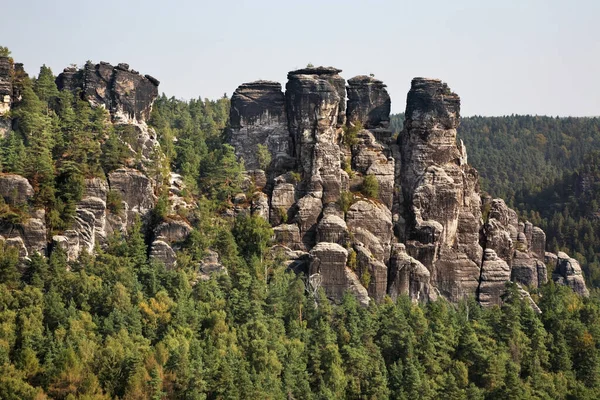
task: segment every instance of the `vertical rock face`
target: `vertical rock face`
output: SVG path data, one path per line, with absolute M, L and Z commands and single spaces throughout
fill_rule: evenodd
M 75 93 L 81 91 L 83 98 L 88 101 L 94 106 L 105 106 L 110 112 L 114 120 L 125 123 L 140 122 L 146 121 L 150 115 L 152 104 L 158 95 L 158 89 L 159 81 L 149 75 L 143 76 L 136 71 L 129 69 L 128 64 L 119 64 L 115 67 L 105 62 L 95 64 L 88 62 L 81 71 L 73 67 L 66 68 L 57 78 L 56 82 L 59 90 L 69 90 Z
M 231 143 L 236 150 L 237 157 L 243 159 L 246 170 L 253 170 L 265 168 L 259 159 L 258 145 L 265 145 L 273 157 L 267 168 L 275 176 L 284 171 L 293 167 L 293 160 L 290 156 L 291 139 L 287 129 L 287 119 L 285 109 L 285 98 L 279 83 L 267 81 L 257 81 L 239 86 L 234 93 L 231 99 L 230 124 L 231 130 Z
M 384 83 L 370 76 L 358 76 L 348 80 L 348 88 L 347 117 L 349 122 L 357 121 L 361 121 L 364 127 L 368 129 L 373 128 L 387 127 L 389 124 L 389 118 L 391 102 Z
M 138 217 L 145 222 L 157 199 L 154 193 L 155 181 L 144 172 L 152 153 L 161 151 L 155 133 L 146 123 L 157 95 L 159 82 L 150 76 L 143 76 L 129 68 L 128 64 L 120 64 L 115 67 L 107 63 L 93 64 L 88 62 L 82 70 L 72 67 L 66 68 L 57 79 L 59 90 L 68 90 L 79 95 L 93 107 L 101 107 L 109 110 L 112 123 L 118 128 L 116 132 L 123 132 L 122 141 L 142 161 L 140 169 L 120 168 L 109 173 L 107 179 L 97 177 L 85 179 L 85 189 L 81 199 L 76 205 L 73 221 L 68 229 L 52 237 L 52 246 L 48 247 L 49 242 L 45 211 L 33 209 L 34 189 L 25 177 L 12 174 L 0 174 L 0 195 L 8 210 L 7 217 L 0 219 L 0 239 L 10 246 L 18 247 L 21 257 L 28 257 L 35 253 L 47 254 L 54 249 L 62 247 L 70 261 L 77 259 L 83 252 L 93 253 L 97 246 L 104 246 L 109 236 L 116 232 L 125 233 Z M 171 268 L 177 264 L 175 251 L 192 229 L 185 221 L 170 220 L 156 228 L 156 232 L 147 232 L 147 237 L 155 239 L 149 247 L 149 255 Z M 0 135 L 4 135 L 12 125 L 10 118 L 3 118 L 13 104 L 20 101 L 23 89 L 23 80 L 27 76 L 21 64 L 14 64 L 8 57 L 0 57 Z M 181 182 L 174 182 L 170 188 L 172 212 L 182 204 L 175 204 L 183 187 Z M 268 212 L 268 204 L 263 201 L 260 207 Z
M 0 116 L 6 114 L 10 109 L 12 103 L 13 89 L 12 79 L 13 71 L 13 67 L 11 59 L 9 57 L 5 57 L 1 56 L 0 59 Z
M 464 162 L 466 155 L 462 146 L 457 146 L 456 131 L 459 121 L 460 99 L 446 84 L 434 79 L 414 78 L 407 100 L 405 127 L 399 138 L 401 157 L 401 181 L 405 220 L 405 236 L 409 241 L 409 252 L 419 259 L 420 248 L 436 249 L 433 257 L 422 257 L 421 261 L 431 271 L 431 278 L 442 294 L 453 301 L 474 293 L 479 283 L 482 250 L 478 243 L 481 220 L 480 202 L 477 173 Z
M 553 279 L 557 282 L 569 286 L 577 293 L 583 296 L 588 296 L 589 292 L 586 286 L 582 271 L 578 261 L 570 257 L 563 252 L 558 252 L 555 259 L 556 261 L 556 265 L 553 274 Z
M 544 262 L 545 233 L 530 223 L 519 223 L 516 213 L 500 199 L 488 200 L 482 205 L 477 171 L 467 164 L 466 148 L 456 137 L 460 114 L 460 98 L 444 83 L 436 79 L 414 78 L 407 100 L 405 126 L 396 143 L 392 143 L 389 122 L 390 99 L 383 83 L 371 77 L 359 76 L 348 80 L 347 90 L 339 69 L 328 67 L 313 67 L 289 72 L 285 96 L 277 83 L 260 81 L 241 85 L 232 96 L 230 141 L 249 169 L 259 168 L 257 144 L 266 144 L 273 160 L 291 160 L 267 172 L 269 182 L 260 194 L 269 198 L 268 218 L 273 226 L 278 244 L 273 249 L 284 253 L 286 261 L 297 271 L 302 264 L 314 283 L 318 281 L 330 298 L 338 301 L 345 291 L 350 291 L 365 305 L 370 298 L 380 302 L 387 294 L 394 298 L 405 293 L 416 301 L 427 301 L 442 295 L 452 302 L 468 296 L 476 296 L 482 305 L 500 305 L 506 284 L 511 279 L 524 287 L 536 287 L 546 282 L 547 274 Z M 573 260 L 556 257 L 555 278 L 585 294 L 580 272 Z M 367 175 L 375 176 L 379 185 L 378 198 L 368 198 L 359 192 Z M 265 176 L 262 171 L 251 171 L 248 176 Z M 308 263 L 305 250 L 311 252 Z
M 80 96 L 94 107 L 104 107 L 109 111 L 113 124 L 122 126 L 126 132 L 131 132 L 132 138 L 126 138 L 127 144 L 133 152 L 140 153 L 144 162 L 149 163 L 151 154 L 158 145 L 156 134 L 146 123 L 150 116 L 152 105 L 158 95 L 158 89 L 159 81 L 149 75 L 142 76 L 136 71 L 130 69 L 128 64 L 121 63 L 115 67 L 108 63 L 102 62 L 95 64 L 88 62 L 81 71 L 74 67 L 68 67 L 57 77 L 56 82 L 59 90 L 68 90 Z
M 341 132 L 341 127 L 345 121 L 345 82 L 339 75 L 340 69 L 318 67 L 293 71 L 288 74 L 288 82 L 286 86 L 286 105 L 289 130 L 293 142 L 294 154 L 298 164 L 300 172 L 310 185 L 309 190 L 315 192 L 322 191 L 322 203 L 337 201 L 341 192 L 340 157 L 339 139 Z

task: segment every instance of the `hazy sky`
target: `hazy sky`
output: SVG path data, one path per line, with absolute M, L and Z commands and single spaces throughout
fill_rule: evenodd
M 248 1 L 68 0 L 18 0 L 3 3 L 0 45 L 8 46 L 17 62 L 23 62 L 27 71 L 35 76 L 44 62 L 57 74 L 71 63 L 83 64 L 87 60 L 129 63 L 132 68 L 161 80 L 160 91 L 179 98 L 230 96 L 239 84 L 259 79 L 277 80 L 285 86 L 286 72 L 309 64 L 340 67 L 345 78 L 372 73 L 387 84 L 392 100 L 392 112 L 403 112 L 411 78 L 417 76 L 436 77 L 444 80 L 462 97 L 462 115 L 491 115 L 522 114 L 600 116 L 600 0 L 543 1 L 532 0 L 422 1 L 316 1 L 308 0 Z

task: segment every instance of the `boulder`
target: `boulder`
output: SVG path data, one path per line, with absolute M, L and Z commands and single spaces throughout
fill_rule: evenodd
M 192 231 L 192 227 L 186 221 L 170 219 L 159 224 L 154 230 L 154 234 L 155 238 L 162 240 L 168 243 L 176 243 L 185 241 Z
M 337 243 L 343 246 L 348 242 L 348 235 L 346 223 L 341 217 L 329 213 L 320 220 L 317 226 L 317 242 L 326 242 Z
M 227 274 L 226 268 L 220 263 L 219 258 L 219 254 L 216 252 L 211 250 L 207 250 L 205 255 L 200 263 L 199 268 L 199 278 L 202 280 L 208 280 L 214 275 L 223 274 Z

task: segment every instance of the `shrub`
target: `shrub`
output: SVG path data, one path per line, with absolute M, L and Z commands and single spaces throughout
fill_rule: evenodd
M 286 224 L 288 221 L 288 212 L 282 207 L 278 207 L 278 212 L 281 223 Z
M 302 178 L 301 174 L 300 173 L 296 171 L 292 171 L 291 173 L 290 171 L 290 175 L 294 184 L 300 182 Z
M 123 204 L 123 200 L 120 192 L 114 190 L 110 190 L 107 194 L 107 201 L 106 199 L 107 208 L 110 212 L 116 215 L 120 215 L 124 209 Z
M 372 198 L 378 198 L 379 194 L 379 183 L 374 175 L 368 175 L 364 177 L 362 185 L 361 192 L 366 196 Z
M 360 279 L 360 280 L 362 284 L 365 288 L 368 288 L 369 285 L 371 280 L 371 275 L 369 271 L 365 271 L 361 274 Z
M 357 121 L 351 126 L 346 126 L 343 128 L 344 132 L 343 139 L 343 144 L 350 147 L 358 143 L 358 134 L 363 128 L 362 124 Z
M 341 192 L 340 197 L 338 201 L 338 204 L 344 215 L 347 213 L 350 207 L 354 202 L 354 194 L 351 192 Z
M 356 271 L 357 267 L 357 257 L 356 252 L 352 249 L 350 249 L 348 253 L 347 265 L 352 271 Z
M 257 149 L 257 156 L 260 169 L 265 170 L 268 168 L 272 160 L 272 156 L 267 146 L 262 144 L 258 144 Z

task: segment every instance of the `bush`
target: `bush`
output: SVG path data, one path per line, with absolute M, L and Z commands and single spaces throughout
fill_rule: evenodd
M 363 128 L 362 124 L 357 121 L 351 126 L 346 126 L 343 128 L 344 132 L 343 139 L 343 144 L 350 147 L 358 143 L 358 134 Z
M 292 171 L 291 173 L 290 171 L 290 175 L 293 182 L 295 184 L 301 181 L 302 179 L 302 177 L 300 173 L 296 171 Z
M 379 194 L 379 183 L 374 175 L 368 175 L 364 177 L 362 186 L 361 191 L 364 195 L 370 198 L 378 198 Z
M 107 194 L 107 201 L 106 199 L 107 208 L 110 212 L 116 215 L 120 215 L 124 209 L 123 204 L 123 200 L 120 192 L 114 190 L 110 190 Z
M 267 146 L 266 145 L 258 144 L 257 149 L 257 153 L 258 161 L 260 169 L 265 170 L 268 168 L 272 160 L 272 156 Z
M 350 249 L 348 253 L 347 265 L 352 271 L 356 271 L 357 269 L 358 264 L 357 261 L 357 256 L 355 251 L 353 250 L 355 249 Z
M 338 199 L 338 204 L 345 215 L 348 211 L 350 207 L 354 202 L 354 194 L 351 192 L 341 192 L 339 200 Z

